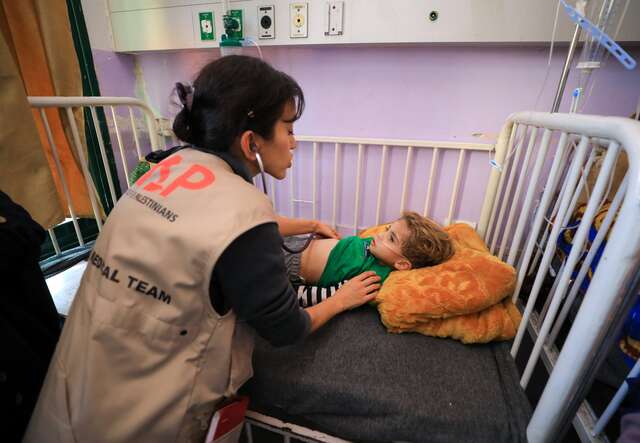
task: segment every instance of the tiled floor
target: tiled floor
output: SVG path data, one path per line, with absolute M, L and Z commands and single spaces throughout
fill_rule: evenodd
M 47 279 L 46 282 L 48 286 L 59 314 L 67 316 L 81 279 L 87 263 L 83 261 L 66 270 Z

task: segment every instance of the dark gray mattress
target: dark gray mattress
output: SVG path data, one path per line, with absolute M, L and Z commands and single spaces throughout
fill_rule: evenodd
M 336 317 L 302 344 L 278 349 L 258 338 L 254 355 L 254 376 L 242 390 L 251 397 L 251 409 L 346 439 L 359 441 L 468 442 L 509 442 L 526 441 L 525 430 L 531 412 L 528 402 L 518 383 L 516 368 L 510 356 L 508 342 L 483 345 L 465 345 L 453 340 L 432 338 L 416 334 L 389 335 L 381 324 L 376 310 L 367 306 Z

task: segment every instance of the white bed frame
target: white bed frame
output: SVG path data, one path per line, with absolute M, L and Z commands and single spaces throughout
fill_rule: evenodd
M 524 389 L 529 384 L 535 364 L 541 359 L 550 375 L 527 429 L 528 440 L 532 442 L 553 441 L 571 422 L 582 441 L 608 441 L 606 435 L 593 433 L 597 417 L 584 399 L 599 365 L 604 359 L 640 286 L 640 163 L 640 124 L 629 119 L 581 115 L 522 112 L 509 117 L 496 146 L 489 144 L 299 136 L 298 156 L 307 155 L 313 168 L 304 175 L 311 178 L 311 199 L 296 198 L 294 180 L 279 184 L 269 179 L 272 197 L 289 185 L 290 208 L 275 208 L 295 216 L 297 205 L 310 205 L 312 217 L 319 217 L 318 185 L 320 177 L 333 179 L 331 224 L 337 225 L 340 184 L 336 171 L 341 168 L 342 150 L 356 149 L 354 208 L 353 224 L 347 228 L 356 233 L 361 215 L 361 185 L 365 156 L 372 149 L 381 149 L 375 217 L 364 224 L 373 225 L 381 222 L 388 153 L 392 149 L 405 151 L 404 177 L 399 201 L 401 210 L 410 209 L 429 215 L 439 155 L 446 150 L 457 151 L 457 164 L 446 221 L 457 220 L 455 208 L 459 200 L 466 156 L 471 151 L 486 152 L 492 163 L 481 212 L 476 220 L 477 229 L 495 254 L 518 269 L 517 287 L 513 297 L 524 315 L 511 351 L 513 357 L 522 351 L 522 341 L 527 332 L 535 343 L 520 382 Z M 164 147 L 166 143 L 148 106 L 137 99 L 106 97 L 29 97 L 30 104 L 38 111 L 53 149 L 57 171 L 64 180 L 44 108 L 59 108 L 68 115 L 74 107 L 88 107 L 95 123 L 97 107 L 105 107 L 112 136 L 116 138 L 125 172 L 135 166 L 127 164 L 124 145 L 121 138 L 122 118 L 117 118 L 113 107 L 127 106 L 137 157 L 142 157 L 142 151 Z M 564 323 L 594 254 L 586 256 L 576 282 L 570 278 L 583 249 L 589 228 L 607 190 L 609 178 L 621 150 L 626 151 L 630 163 L 625 179 L 591 249 L 594 253 L 608 232 L 608 238 L 605 250 L 560 352 L 555 343 L 560 326 Z M 551 294 L 541 294 L 540 290 L 555 250 L 555 240 L 568 222 L 593 163 L 596 149 L 605 153 L 605 159 L 594 188 L 590 190 L 587 209 L 574 237 L 572 250 L 556 278 Z M 249 411 L 246 427 L 248 438 L 252 442 L 252 427 L 259 426 L 280 433 L 287 442 L 292 436 L 303 441 L 343 442 L 338 438 Z M 421 186 L 425 204 L 421 207 L 410 207 L 407 197 L 415 185 L 410 173 L 415 152 L 422 149 L 431 150 L 431 163 Z M 79 138 L 77 129 L 72 126 L 73 146 L 82 164 L 96 216 L 100 213 Z M 322 170 L 318 158 L 320 149 L 333 149 L 333 169 Z M 521 294 L 522 283 L 528 274 L 535 280 L 530 294 Z M 533 309 L 539 296 L 547 298 L 542 315 Z M 73 208 L 69 205 L 80 244 L 84 244 Z M 147 128 L 148 147 L 139 142 L 140 128 Z M 57 253 L 61 252 L 51 228 L 50 234 Z M 106 168 L 105 146 L 100 140 L 101 155 Z M 111 199 L 116 200 L 113 183 L 109 177 Z M 528 295 L 526 305 L 521 295 Z M 66 182 L 62 188 L 68 196 Z M 619 208 L 617 220 L 613 216 Z

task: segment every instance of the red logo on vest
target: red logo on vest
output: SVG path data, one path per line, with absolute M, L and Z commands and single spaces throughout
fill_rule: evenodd
M 211 170 L 199 164 L 193 164 L 190 168 L 170 182 L 165 183 L 169 177 L 172 168 L 182 162 L 182 156 L 176 154 L 155 165 L 136 182 L 136 185 L 141 187 L 158 169 L 160 174 L 159 178 L 155 181 L 149 183 L 142 189 L 152 192 L 161 191 L 160 195 L 166 197 L 178 188 L 183 188 L 189 190 L 198 190 L 210 185 L 214 182 L 215 176 Z M 197 180 L 192 180 L 196 176 Z

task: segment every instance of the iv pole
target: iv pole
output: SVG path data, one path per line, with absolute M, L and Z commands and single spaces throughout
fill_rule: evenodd
M 551 111 L 553 113 L 557 113 L 560 105 L 568 77 L 575 53 L 576 48 L 579 41 L 582 29 L 580 25 L 576 24 L 565 62 L 558 85 Z M 578 2 L 580 9 L 585 12 L 587 0 L 583 0 Z
M 575 50 L 579 41 L 581 33 L 581 26 L 576 24 L 573 36 L 562 71 L 551 111 L 553 113 L 557 113 L 560 105 L 573 59 L 575 54 Z

